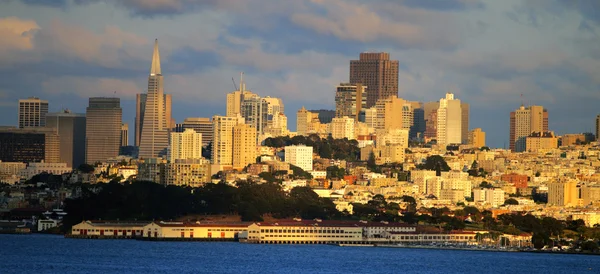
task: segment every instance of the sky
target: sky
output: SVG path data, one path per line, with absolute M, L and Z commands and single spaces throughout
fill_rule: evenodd
M 243 71 L 247 88 L 262 96 L 282 97 L 290 128 L 295 129 L 296 111 L 304 106 L 308 109 L 334 109 L 335 86 L 348 81 L 349 61 L 358 58 L 360 52 L 387 52 L 400 63 L 399 96 L 407 100 L 436 101 L 452 91 L 459 100 L 470 103 L 470 128 L 481 127 L 487 134 L 487 144 L 493 147 L 508 147 L 509 113 L 522 105 L 543 105 L 549 111 L 549 128 L 558 134 L 593 132 L 600 99 L 600 1 L 592 0 L 299 0 L 0 0 L 0 125 L 16 125 L 18 99 L 34 96 L 48 100 L 51 113 L 65 108 L 84 114 L 88 97 L 119 96 L 123 110 L 123 120 L 133 128 L 135 111 L 135 94 L 145 92 L 150 67 L 154 38 L 159 40 L 165 92 L 173 96 L 173 115 L 178 123 L 187 117 L 208 117 L 225 114 L 225 94 L 234 90 L 232 78 L 239 84 L 239 74 Z

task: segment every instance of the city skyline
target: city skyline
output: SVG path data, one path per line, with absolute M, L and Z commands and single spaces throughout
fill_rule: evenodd
M 290 5 L 274 2 L 268 10 L 255 11 L 251 2 L 246 10 L 227 2 L 189 6 L 181 1 L 165 1 L 164 7 L 131 4 L 115 5 L 84 1 L 91 4 L 75 5 L 73 1 L 58 1 L 54 6 L 28 5 L 21 1 L 2 2 L 0 12 L 0 31 L 7 33 L 7 42 L 0 44 L 0 99 L 0 125 L 16 125 L 18 100 L 33 96 L 49 101 L 51 113 L 66 108 L 83 114 L 89 97 L 114 96 L 122 98 L 123 122 L 134 125 L 135 93 L 144 93 L 147 82 L 148 52 L 155 37 L 161 39 L 163 69 L 166 73 L 165 92 L 173 95 L 173 117 L 179 122 L 188 117 L 208 117 L 225 114 L 226 94 L 233 91 L 230 79 L 244 70 L 248 89 L 264 96 L 281 97 L 286 105 L 291 130 L 295 130 L 295 112 L 303 106 L 309 109 L 335 109 L 335 86 L 348 80 L 349 62 L 365 51 L 390 52 L 390 58 L 400 62 L 399 97 L 413 101 L 436 101 L 449 91 L 470 105 L 470 129 L 480 128 L 487 133 L 487 143 L 493 147 L 508 147 L 509 115 L 524 100 L 526 105 L 542 105 L 550 112 L 550 129 L 561 135 L 565 133 L 594 132 L 600 84 L 595 76 L 600 73 L 597 49 L 588 46 L 596 44 L 599 18 L 587 12 L 585 4 L 565 6 L 565 12 L 558 14 L 550 6 L 556 3 L 535 6 L 519 1 L 449 1 L 445 4 L 424 4 L 412 1 L 400 3 L 381 2 L 377 7 L 350 1 L 313 2 L 297 1 Z M 345 27 L 316 11 L 323 10 L 333 18 L 346 14 L 350 18 L 380 18 L 384 28 L 367 24 Z M 106 20 L 81 20 L 82 15 L 94 13 L 110 17 L 111 25 L 105 25 Z M 443 33 L 422 22 L 447 18 Z M 251 16 L 244 21 L 228 20 L 232 15 Z M 189 26 L 206 25 L 192 33 Z M 406 13 L 404 21 L 392 19 Z M 323 22 L 319 26 L 310 23 L 317 19 Z M 278 34 L 287 32 L 281 39 L 274 39 Z M 169 29 L 180 30 L 170 34 Z M 376 33 L 370 29 L 383 29 Z

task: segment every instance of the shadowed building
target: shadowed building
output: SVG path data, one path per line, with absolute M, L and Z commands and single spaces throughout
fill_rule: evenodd
M 46 120 L 47 127 L 56 129 L 59 136 L 60 144 L 60 163 L 66 163 L 68 167 L 76 168 L 85 162 L 86 124 L 86 118 L 85 114 L 72 113 L 68 110 L 64 110 L 63 112 L 55 113 L 47 113 Z
M 122 111 L 119 98 L 110 98 L 96 97 L 89 99 L 89 105 L 86 110 L 86 163 L 91 164 L 98 162 L 103 162 L 119 155 L 119 150 L 121 142 Z
M 43 161 L 47 163 L 56 163 L 60 162 L 60 141 L 55 129 L 49 128 L 30 128 L 20 129 L 12 127 L 0 127 L 0 161 L 5 162 L 22 162 L 26 163 L 39 162 Z

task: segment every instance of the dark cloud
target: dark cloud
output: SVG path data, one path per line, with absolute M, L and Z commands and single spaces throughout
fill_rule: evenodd
M 425 1 L 421 0 L 405 0 L 401 2 L 402 4 L 413 8 L 420 8 L 433 10 L 448 11 L 453 11 L 471 9 L 481 9 L 485 8 L 485 4 L 481 1 L 477 0 L 429 0 Z

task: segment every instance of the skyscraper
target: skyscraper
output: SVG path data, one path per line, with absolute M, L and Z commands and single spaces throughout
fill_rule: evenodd
M 233 157 L 232 161 L 233 165 L 233 169 L 241 170 L 251 163 L 255 163 L 256 161 L 257 147 L 256 149 L 257 141 L 257 133 L 255 128 L 247 124 L 239 124 L 233 127 L 233 149 L 232 151 Z
M 127 123 L 123 123 L 121 127 L 121 138 L 120 140 L 121 146 L 126 146 L 130 145 L 128 143 L 128 125 Z
M 600 114 L 596 116 L 596 122 L 595 133 L 596 137 L 595 135 L 596 140 L 600 140 Z
M 522 104 L 520 108 L 510 113 L 510 128 L 509 145 L 511 150 L 517 152 L 525 151 L 526 147 L 526 137 L 530 135 L 533 132 L 548 132 L 548 111 L 542 107 L 544 106 L 534 106 L 524 107 Z
M 212 159 L 213 164 L 218 166 L 222 169 L 231 168 L 233 165 L 233 129 L 236 125 L 244 123 L 244 118 L 239 115 L 235 117 L 223 116 L 213 116 L 213 136 Z
M 63 112 L 55 113 L 48 113 L 46 116 L 46 123 L 47 127 L 55 129 L 59 136 L 60 144 L 60 163 L 66 163 L 68 167 L 76 168 L 85 162 L 86 124 L 86 118 L 85 114 L 72 113 L 68 110 L 64 110 Z
M 462 101 L 461 106 L 461 112 L 462 116 L 461 125 L 462 129 L 461 130 L 461 143 L 463 144 L 467 144 L 468 142 L 469 128 L 469 111 L 470 113 L 469 104 Z
M 476 128 L 468 132 L 468 140 L 467 144 L 468 144 L 474 147 L 479 148 L 485 146 L 485 132 L 482 131 L 481 128 Z
M 398 82 L 399 62 L 396 60 L 390 60 L 389 53 L 382 52 L 380 53 L 360 53 L 360 60 L 350 60 L 350 83 L 355 84 L 359 83 L 367 87 L 367 108 L 374 106 L 378 100 L 385 99 L 398 96 Z
M 205 146 L 213 141 L 213 125 L 210 118 L 193 117 L 189 117 L 184 119 L 184 121 L 181 125 L 182 129 L 182 133 L 186 129 L 193 129 L 198 133 L 202 134 L 202 145 Z
M 48 101 L 40 99 L 36 97 L 30 97 L 27 99 L 19 99 L 18 120 L 18 128 L 33 127 L 44 127 L 46 124 L 46 115 L 48 112 Z
M 341 83 L 336 89 L 335 97 L 336 111 L 336 117 L 341 118 L 346 116 L 355 120 L 355 121 L 359 121 L 360 113 L 366 109 L 367 101 L 367 96 L 366 87 L 359 83 L 355 84 Z
M 139 154 L 139 158 L 152 158 L 166 154 L 166 150 L 168 146 L 169 134 L 171 129 L 170 112 L 170 98 L 165 96 L 163 89 L 163 76 L 161 72 L 159 49 L 157 40 L 155 41 L 150 74 L 148 78 L 148 88 L 144 105 L 145 105 L 143 113 L 140 113 L 141 119 L 140 133 Z
M 241 104 L 241 116 L 245 118 L 245 123 L 251 126 L 260 134 L 264 133 L 264 130 L 267 126 L 269 116 L 268 113 L 268 102 L 262 98 L 257 96 L 253 96 L 255 97 L 244 98 Z
M 136 94 L 136 112 L 134 130 L 134 145 L 138 147 L 140 146 L 141 134 L 141 129 L 143 125 L 144 114 L 146 106 L 146 102 L 147 94 Z M 170 94 L 164 94 L 164 103 L 165 107 L 164 110 L 165 120 L 170 121 L 168 128 L 172 131 L 176 125 L 174 120 L 171 114 L 171 98 L 172 98 Z
M 396 97 L 390 97 L 386 99 L 379 100 L 375 106 L 377 117 L 375 130 L 393 129 L 400 129 L 404 128 L 403 107 L 405 103 L 404 99 Z
M 171 163 L 175 163 L 176 160 L 194 159 L 198 159 L 202 158 L 202 134 L 195 131 L 195 130 L 187 128 L 184 132 L 171 132 L 171 137 L 168 158 Z
M 89 105 L 86 110 L 86 158 L 85 162 L 89 164 L 93 164 L 97 162 L 102 162 L 119 155 L 119 150 L 121 142 L 122 111 L 119 98 L 112 98 L 94 97 L 89 99 Z
M 244 100 L 254 98 L 259 96 L 250 91 L 245 89 L 245 84 L 243 81 L 243 72 L 240 81 L 239 89 L 227 94 L 226 101 L 226 116 L 232 117 L 236 117 L 238 114 L 242 116 L 242 104 Z
M 460 100 L 454 98 L 454 94 L 450 93 L 447 93 L 445 98 L 440 99 L 439 107 L 437 113 L 437 143 L 443 146 L 450 144 L 462 144 L 462 128 L 463 113 Z

